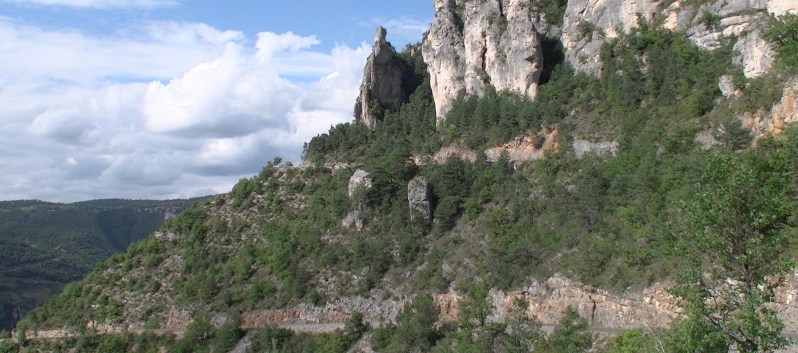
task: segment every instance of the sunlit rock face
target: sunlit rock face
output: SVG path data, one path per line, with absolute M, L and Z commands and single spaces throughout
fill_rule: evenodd
M 604 42 L 638 26 L 641 20 L 648 24 L 661 23 L 665 28 L 684 32 L 690 40 L 700 47 L 712 50 L 722 46 L 722 38 L 735 36 L 734 48 L 739 54 L 733 61 L 743 67 L 745 76 L 751 78 L 760 76 L 771 69 L 774 57 L 771 46 L 764 40 L 763 31 L 770 14 L 780 15 L 785 13 L 798 11 L 798 2 L 791 0 L 724 0 L 710 1 L 700 5 L 684 4 L 678 1 L 673 2 L 645 0 L 569 0 L 562 27 L 561 41 L 566 51 L 566 59 L 577 71 L 600 76 L 602 65 L 599 54 L 600 48 Z
M 406 94 L 402 88 L 402 80 L 403 74 L 394 49 L 386 40 L 387 32 L 382 26 L 376 30 L 372 52 L 368 58 L 364 71 L 363 80 L 354 110 L 355 121 L 364 124 L 373 130 L 376 125 L 376 116 L 370 110 L 370 104 L 390 105 L 406 99 Z
M 435 0 L 436 13 L 422 47 L 422 54 L 427 65 L 439 124 L 441 123 L 455 101 L 470 95 L 484 95 L 487 84 L 491 84 L 498 90 L 510 89 L 532 99 L 537 95 L 538 83 L 543 67 L 543 58 L 537 26 L 542 20 L 526 1 L 510 0 L 469 1 L 461 0 Z

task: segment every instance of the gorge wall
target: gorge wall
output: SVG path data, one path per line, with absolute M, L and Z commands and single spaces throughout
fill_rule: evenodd
M 565 15 L 561 40 L 566 51 L 566 58 L 577 71 L 600 75 L 601 69 L 599 53 L 602 42 L 619 36 L 621 31 L 628 31 L 637 26 L 640 19 L 648 23 L 661 22 L 665 28 L 684 32 L 690 40 L 700 47 L 712 50 L 721 46 L 723 37 L 736 36 L 734 49 L 740 53 L 734 60 L 736 64 L 743 66 L 746 77 L 757 77 L 767 72 L 772 65 L 774 56 L 771 47 L 762 37 L 769 14 L 780 15 L 785 13 L 798 11 L 798 3 L 787 0 L 723 0 L 711 1 L 698 5 L 693 2 L 637 0 L 569 0 Z
M 538 24 L 543 22 L 540 14 L 534 12 L 527 1 L 517 0 L 466 1 L 462 0 L 434 0 L 436 13 L 422 48 L 423 57 L 428 66 L 438 121 L 450 110 L 453 101 L 471 95 L 483 95 L 487 84 L 491 84 L 499 90 L 508 89 L 518 92 L 533 99 L 537 93 L 539 80 L 543 66 L 543 55 L 540 43 Z
M 740 54 L 733 59 L 734 63 L 743 67 L 745 76 L 751 78 L 760 76 L 769 71 L 773 64 L 774 54 L 769 43 L 764 40 L 763 33 L 769 16 L 798 12 L 798 2 L 790 0 L 717 0 L 703 3 L 662 0 L 568 0 L 562 24 L 549 24 L 544 16 L 527 0 L 492 0 L 478 1 L 456 0 L 433 0 L 436 12 L 422 47 L 423 56 L 428 69 L 439 125 L 456 100 L 472 95 L 482 96 L 488 83 L 498 90 L 511 90 L 531 98 L 535 98 L 544 63 L 541 42 L 545 38 L 559 38 L 565 53 L 566 60 L 579 72 L 600 76 L 602 68 L 599 52 L 602 44 L 638 26 L 640 20 L 650 24 L 658 23 L 669 29 L 683 32 L 698 46 L 712 50 L 722 46 L 722 38 L 735 36 L 734 49 Z

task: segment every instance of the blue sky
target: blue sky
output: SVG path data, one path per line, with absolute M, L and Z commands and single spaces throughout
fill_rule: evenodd
M 322 43 L 317 49 L 331 49 L 335 43 L 356 46 L 371 36 L 375 27 L 379 25 L 391 25 L 398 36 L 394 41 L 404 43 L 421 40 L 417 33 L 412 33 L 411 27 L 426 27 L 434 12 L 431 0 L 383 1 L 321 1 L 315 0 L 269 1 L 153 0 L 148 1 L 58 0 L 3 0 L 0 4 L 0 14 L 21 20 L 28 24 L 49 28 L 78 28 L 86 33 L 107 34 L 115 32 L 126 26 L 149 21 L 178 21 L 203 23 L 221 30 L 236 30 L 251 38 L 261 31 L 280 33 L 291 31 L 300 36 L 315 35 Z
M 350 121 L 364 65 L 377 25 L 388 28 L 388 40 L 398 47 L 419 41 L 433 15 L 432 0 L 394 1 L 280 1 L 134 0 L 0 0 L 0 200 L 35 199 L 64 202 L 101 198 L 178 198 L 228 191 L 238 179 L 256 174 L 275 155 L 297 163 L 303 143 L 337 123 Z

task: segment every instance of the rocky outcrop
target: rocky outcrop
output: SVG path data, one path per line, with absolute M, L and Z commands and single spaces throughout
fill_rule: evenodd
M 542 71 L 543 59 L 537 27 L 541 20 L 539 14 L 535 13 L 525 0 L 508 0 L 469 1 L 463 0 L 434 0 L 436 14 L 423 44 L 422 53 L 428 69 L 439 125 L 451 108 L 454 101 L 470 95 L 483 95 L 487 84 L 491 84 L 498 90 L 508 89 L 532 98 L 536 96 L 538 88 L 538 80 Z
M 496 309 L 488 321 L 503 322 L 511 310 L 516 307 L 515 302 L 520 299 L 526 301 L 526 315 L 536 318 L 543 324 L 554 324 L 560 319 L 566 308 L 573 307 L 595 327 L 613 328 L 662 327 L 669 324 L 671 320 L 682 312 L 668 293 L 666 285 L 658 284 L 639 292 L 617 295 L 556 275 L 542 283 L 534 282 L 529 286 L 520 290 L 505 292 L 494 289 L 490 291 L 488 298 Z M 254 328 L 269 325 L 285 325 L 339 323 L 347 320 L 353 311 L 363 313 L 365 321 L 375 324 L 381 321 L 393 322 L 399 312 L 411 298 L 404 298 L 400 300 L 385 300 L 356 296 L 342 298 L 319 307 L 306 304 L 301 304 L 293 308 L 252 312 L 243 314 L 241 320 L 242 328 Z M 458 319 L 460 297 L 456 292 L 432 294 L 433 300 L 441 322 L 451 322 Z M 788 305 L 795 301 L 791 296 L 783 305 Z
M 369 177 L 369 173 L 361 169 L 359 169 L 354 172 L 349 181 L 347 193 L 348 197 L 354 201 L 356 201 L 353 208 L 342 221 L 342 226 L 345 228 L 355 228 L 359 231 L 363 229 L 365 221 L 366 211 L 366 207 L 365 203 L 354 200 L 358 188 L 367 189 L 371 188 L 371 180 Z
M 619 30 L 627 31 L 637 26 L 639 18 L 650 23 L 656 16 L 662 16 L 666 19 L 664 24 L 667 29 L 682 31 L 698 46 L 710 50 L 720 47 L 722 37 L 737 36 L 737 41 L 733 48 L 741 54 L 733 60 L 743 67 L 746 77 L 757 77 L 768 71 L 773 63 L 773 53 L 769 45 L 763 38 L 762 33 L 770 13 L 778 15 L 791 11 L 798 11 L 796 3 L 790 0 L 716 0 L 697 6 L 676 1 L 672 3 L 660 0 L 569 0 L 565 15 L 561 40 L 566 50 L 566 58 L 578 71 L 593 74 L 600 74 L 601 66 L 599 52 L 601 45 L 607 40 L 619 36 Z
M 573 143 L 573 148 L 577 159 L 581 158 L 587 153 L 595 153 L 599 155 L 609 155 L 614 156 L 619 146 L 617 142 L 591 142 L 589 141 L 576 139 Z
M 241 328 L 254 328 L 272 325 L 290 325 L 309 324 L 342 323 L 349 319 L 353 312 L 361 312 L 364 316 L 364 321 L 375 325 L 383 321 L 394 322 L 397 315 L 406 304 L 407 300 L 377 300 L 373 298 L 366 298 L 358 296 L 342 298 L 328 303 L 321 307 L 307 304 L 300 304 L 292 308 L 257 311 L 241 314 Z
M 566 59 L 579 72 L 584 72 L 595 75 L 600 72 L 601 66 L 599 55 L 600 47 L 606 39 L 617 37 L 620 30 L 626 31 L 637 24 L 637 13 L 643 14 L 645 20 L 651 20 L 655 14 L 660 12 L 662 5 L 662 1 L 641 0 L 569 0 L 566 9 L 562 29 L 561 41 L 566 51 Z
M 556 275 L 542 283 L 535 282 L 525 290 L 511 292 L 491 291 L 491 297 L 497 309 L 493 319 L 502 322 L 516 300 L 521 299 L 526 300 L 528 314 L 543 323 L 556 323 L 561 317 L 566 308 L 571 307 L 575 309 L 595 327 L 618 328 L 661 327 L 668 325 L 672 319 L 681 313 L 682 309 L 674 303 L 674 299 L 668 294 L 666 285 L 658 284 L 636 293 L 617 295 L 598 289 Z
M 361 202 L 356 205 L 354 209 L 348 213 L 342 221 L 342 227 L 347 228 L 353 228 L 353 227 L 359 231 L 363 229 L 365 221 L 366 208 L 364 203 Z
M 777 16 L 783 15 L 787 13 L 798 13 L 798 3 L 793 0 L 767 0 L 768 13 L 769 12 Z
M 724 75 L 719 78 L 718 86 L 723 96 L 729 99 L 735 98 L 741 95 L 742 93 L 734 84 L 733 76 L 729 75 Z
M 754 136 L 758 137 L 777 134 L 781 133 L 787 124 L 798 122 L 798 78 L 795 78 L 786 83 L 780 101 L 773 105 L 769 111 L 762 110 L 757 112 L 744 114 L 740 117 L 744 126 L 751 128 Z
M 432 191 L 429 183 L 424 177 L 416 177 L 408 183 L 408 197 L 410 220 L 413 225 L 428 225 L 432 218 L 432 210 L 431 206 L 432 198 Z
M 371 180 L 372 179 L 368 178 L 369 173 L 361 169 L 357 169 L 350 178 L 348 185 L 348 196 L 350 199 L 353 198 L 358 187 L 362 187 L 368 190 L 371 186 Z
M 507 153 L 510 163 L 524 162 L 538 160 L 544 157 L 545 151 L 557 148 L 556 135 L 557 137 L 557 129 L 549 131 L 545 130 L 535 134 L 526 134 L 519 136 L 503 145 L 487 149 L 485 152 L 486 157 L 489 162 L 494 162 L 498 161 L 503 153 Z
M 388 106 L 406 99 L 406 94 L 403 90 L 402 85 L 403 72 L 397 60 L 395 50 L 386 40 L 387 31 L 383 27 L 379 27 L 375 33 L 373 50 L 368 59 L 364 71 L 363 80 L 354 110 L 355 121 L 364 124 L 373 130 L 376 125 L 376 116 L 369 110 L 375 102 L 381 106 Z

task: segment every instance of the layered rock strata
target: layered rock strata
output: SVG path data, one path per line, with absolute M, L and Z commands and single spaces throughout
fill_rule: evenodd
M 422 48 L 422 53 L 428 69 L 439 126 L 455 100 L 471 95 L 482 95 L 489 83 L 499 90 L 509 89 L 531 98 L 537 95 L 538 83 L 543 67 L 543 57 L 536 23 L 540 22 L 540 16 L 532 10 L 526 1 L 510 0 L 467 1 L 463 0 L 435 0 L 436 13 Z
M 403 90 L 402 83 L 403 71 L 397 59 L 395 50 L 386 40 L 387 31 L 383 27 L 379 27 L 375 33 L 373 50 L 368 58 L 364 71 L 363 80 L 354 110 L 355 121 L 364 124 L 373 130 L 376 125 L 376 116 L 371 109 L 373 105 L 388 106 L 406 99 L 406 94 Z

